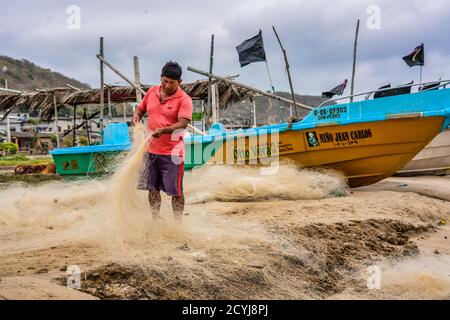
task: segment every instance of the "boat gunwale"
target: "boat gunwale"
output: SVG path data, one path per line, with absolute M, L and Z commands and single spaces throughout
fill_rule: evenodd
M 293 124 L 290 129 L 288 123 L 269 125 L 260 127 L 228 132 L 224 132 L 220 134 L 200 136 L 195 135 L 185 138 L 185 144 L 200 144 L 217 141 L 224 141 L 233 140 L 237 138 L 248 138 L 261 135 L 260 130 L 266 130 L 262 134 L 281 133 L 287 131 L 299 131 L 313 129 L 318 127 L 335 126 L 341 126 L 358 123 L 364 123 L 395 120 L 406 118 L 445 117 L 442 131 L 447 129 L 450 124 L 450 89 L 441 89 L 439 90 L 413 93 L 406 95 L 394 96 L 364 101 L 360 101 L 320 107 L 312 111 L 301 121 Z M 426 110 L 422 108 L 418 110 L 400 109 L 403 107 L 405 96 L 417 98 L 418 95 L 442 98 L 443 94 L 447 94 L 449 98 L 449 106 Z M 314 119 L 314 111 L 334 109 L 344 107 L 352 107 L 359 108 L 360 117 L 350 117 L 350 108 L 347 113 L 350 118 L 326 122 L 322 122 Z M 380 105 L 395 103 L 398 104 L 397 110 L 388 110 L 387 107 L 383 107 L 379 114 L 364 116 L 361 110 L 364 104 L 371 104 Z

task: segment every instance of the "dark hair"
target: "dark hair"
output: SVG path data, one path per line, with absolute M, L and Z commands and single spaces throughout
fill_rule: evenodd
M 181 80 L 182 73 L 182 69 L 180 65 L 176 62 L 174 61 L 170 61 L 166 63 L 162 69 L 161 77 L 166 77 L 170 78 L 174 80 Z

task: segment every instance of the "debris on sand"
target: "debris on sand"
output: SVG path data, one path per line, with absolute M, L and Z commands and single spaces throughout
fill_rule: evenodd
M 431 225 L 417 226 L 392 220 L 370 220 L 366 221 L 353 221 L 328 225 L 322 224 L 313 224 L 299 227 L 273 228 L 274 236 L 288 236 L 291 241 L 290 248 L 274 247 L 263 249 L 251 246 L 246 250 L 226 250 L 212 249 L 207 252 L 208 261 L 203 254 L 196 252 L 192 254 L 196 261 L 200 258 L 203 264 L 192 265 L 181 259 L 156 258 L 139 265 L 111 263 L 87 272 L 82 291 L 102 299 L 256 299 L 264 298 L 277 299 L 305 298 L 306 292 L 310 298 L 326 298 L 344 291 L 349 285 L 364 290 L 364 285 L 358 279 L 358 271 L 361 267 L 379 259 L 395 260 L 404 257 L 417 255 L 419 251 L 416 245 L 409 240 L 409 236 L 433 230 Z M 254 263 L 254 252 L 263 263 Z M 238 258 L 240 263 L 234 263 Z

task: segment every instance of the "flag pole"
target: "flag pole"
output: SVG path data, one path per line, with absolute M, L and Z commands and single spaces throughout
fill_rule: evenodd
M 423 57 L 422 62 L 420 66 L 420 84 L 422 84 L 423 69 L 424 61 L 425 63 L 424 47 L 424 43 L 421 44 L 422 48 L 422 52 L 421 52 Z
M 423 66 L 420 66 L 420 86 L 422 83 L 423 70 Z
M 356 70 L 356 62 L 357 54 L 358 38 L 360 25 L 360 21 L 358 18 L 356 29 L 355 40 L 354 44 L 353 57 L 353 63 L 352 76 L 351 89 L 351 93 L 350 102 L 353 102 L 354 98 L 353 99 L 354 91 L 355 74 Z
M 268 64 L 267 59 L 265 61 L 266 68 L 268 75 L 272 91 L 273 95 L 276 96 L 277 96 L 276 91 L 274 87 L 271 75 Z M 280 111 L 280 114 L 282 122 L 284 122 L 281 106 L 279 107 Z M 292 117 L 292 113 L 291 111 L 291 115 Z M 269 102 L 271 103 L 270 99 Z
M 291 91 L 292 96 L 292 100 L 294 104 L 296 117 L 298 119 L 299 117 L 295 96 L 290 72 L 290 68 L 289 63 L 287 57 L 287 53 L 282 44 L 280 39 L 274 26 L 272 26 L 274 32 L 276 36 L 282 50 L 284 57 L 286 68 L 287 73 Z

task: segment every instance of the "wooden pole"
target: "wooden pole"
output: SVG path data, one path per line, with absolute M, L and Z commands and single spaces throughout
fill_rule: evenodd
M 208 100 L 206 118 L 206 124 L 209 128 L 209 124 L 210 116 L 211 116 L 213 112 L 212 97 L 212 79 L 210 76 L 208 79 Z M 213 70 L 214 56 L 214 34 L 212 34 L 211 39 L 210 58 L 209 71 L 212 75 Z
M 202 120 L 202 131 L 206 131 L 206 115 L 204 103 L 204 101 L 202 98 L 201 103 L 201 110 L 203 111 L 201 111 L 203 115 Z
M 112 122 L 112 112 L 111 95 L 111 87 L 109 86 L 107 86 L 108 94 L 108 124 Z
M 98 55 L 97 56 L 98 60 L 99 59 L 114 72 L 119 76 L 125 81 L 133 87 L 138 90 L 144 95 L 147 93 L 141 88 L 140 89 L 127 77 L 116 68 L 107 61 L 102 56 Z M 205 133 L 199 130 L 193 126 L 192 125 L 188 125 L 190 129 L 191 129 L 198 134 L 205 135 Z
M 218 108 L 217 101 L 217 93 L 218 89 L 217 88 L 217 84 L 213 84 L 211 88 L 211 99 L 212 115 L 212 119 L 213 123 L 215 123 L 219 122 Z
M 257 128 L 257 123 L 256 108 L 256 103 L 254 98 L 252 99 L 253 101 L 252 105 L 253 107 L 253 127 L 256 128 Z
M 69 84 L 66 84 L 66 86 L 76 91 L 81 91 L 81 89 Z
M 100 128 L 100 132 L 103 132 L 103 128 L 104 110 L 104 64 L 103 60 L 100 60 Z M 104 58 L 104 38 L 100 36 L 100 51 L 99 55 L 103 58 Z
M 292 96 L 292 100 L 294 104 L 295 114 L 297 118 L 299 118 L 299 114 L 298 113 L 296 99 L 291 76 L 290 71 L 290 67 L 287 56 L 287 53 L 282 44 L 280 39 L 274 26 L 272 26 L 274 32 L 276 36 L 284 56 L 285 64 L 291 91 Z
M 3 88 L 0 88 L 0 91 L 11 92 L 11 93 L 22 94 L 22 92 L 20 91 Z
M 360 21 L 358 18 L 356 29 L 354 45 L 353 54 L 353 64 L 352 73 L 351 90 L 351 94 L 350 102 L 353 102 L 354 98 L 353 99 L 354 91 L 355 78 L 356 68 L 357 50 L 358 42 L 358 38 L 360 25 Z
M 200 74 L 204 76 L 213 78 L 222 81 L 231 85 L 245 89 L 276 100 L 285 102 L 289 104 L 294 104 L 299 107 L 309 110 L 314 110 L 314 107 L 299 103 L 279 96 L 275 96 L 267 92 L 238 82 L 230 80 L 225 77 L 209 73 L 189 66 L 187 69 L 192 72 Z
M 423 70 L 423 66 L 420 66 L 420 86 L 422 83 Z
M 59 131 L 58 114 L 56 99 L 56 97 L 57 96 L 53 95 L 53 100 L 55 116 L 54 123 L 56 136 L 57 142 L 57 148 L 60 148 L 60 142 Z
M 134 65 L 135 84 L 136 86 L 136 102 L 139 104 L 142 100 L 142 95 L 141 91 L 142 91 L 140 78 L 139 59 L 136 55 L 133 59 Z
M 77 146 L 76 145 L 76 117 L 77 105 L 74 105 L 74 109 L 73 124 L 73 129 L 74 127 L 73 134 L 73 147 Z
M 90 138 L 90 127 L 87 113 L 87 109 L 85 108 L 83 109 L 84 117 L 84 122 L 86 126 L 86 130 L 88 142 L 89 147 L 91 145 Z
M 8 115 L 6 116 L 7 128 L 7 142 L 11 142 L 11 131 L 10 116 Z
M 145 94 L 145 92 L 142 88 L 140 89 L 136 86 L 136 84 L 127 77 L 111 64 L 107 61 L 106 62 L 105 58 L 99 55 L 97 55 L 97 58 L 100 60 L 115 73 L 130 85 L 136 89 L 140 90 L 141 94 Z

